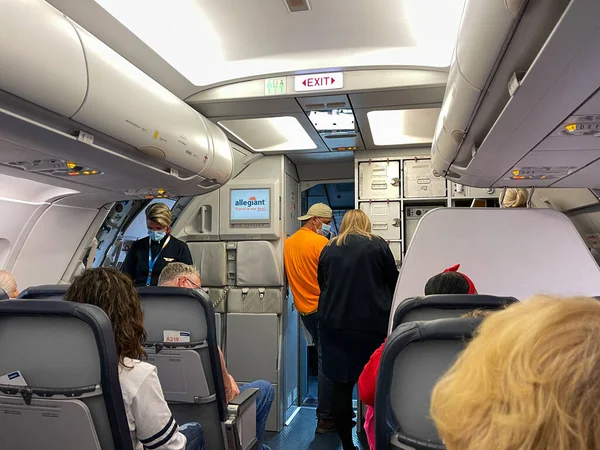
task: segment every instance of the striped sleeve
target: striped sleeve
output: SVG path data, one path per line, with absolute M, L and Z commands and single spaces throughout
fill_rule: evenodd
M 164 398 L 155 367 L 146 378 L 141 384 L 132 401 L 131 412 L 134 417 L 137 437 L 145 450 L 184 450 L 186 446 L 186 438 L 181 433 Z

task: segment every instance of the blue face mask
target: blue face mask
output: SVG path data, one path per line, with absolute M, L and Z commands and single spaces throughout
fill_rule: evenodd
M 320 234 L 326 237 L 327 237 L 330 235 L 331 231 L 331 225 L 327 224 L 325 224 L 321 222 L 322 224 L 322 226 L 320 230 L 319 229 Z
M 166 234 L 167 234 L 166 231 L 157 231 L 148 229 L 148 234 L 151 239 L 156 242 L 160 242 L 161 240 L 165 238 Z

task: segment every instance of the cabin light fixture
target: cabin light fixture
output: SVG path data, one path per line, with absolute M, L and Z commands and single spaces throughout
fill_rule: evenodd
M 432 142 L 436 123 L 441 108 L 427 108 L 425 109 L 391 110 L 368 111 L 367 116 L 374 144 L 380 146 L 422 144 L 427 144 Z
M 283 0 L 287 9 L 290 13 L 305 11 L 311 10 L 311 7 L 308 0 Z
M 220 120 L 217 124 L 238 139 L 253 151 L 264 152 L 307 150 L 316 149 L 317 146 L 297 119 L 292 116 L 284 116 L 280 117 Z

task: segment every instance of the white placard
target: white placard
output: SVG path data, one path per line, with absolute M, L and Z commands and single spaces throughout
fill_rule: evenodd
M 15 371 L 4 375 L 0 377 L 0 384 L 18 386 L 27 386 L 25 379 L 19 371 Z
M 163 330 L 163 341 L 173 343 L 181 343 L 190 342 L 190 333 L 185 331 L 167 330 Z

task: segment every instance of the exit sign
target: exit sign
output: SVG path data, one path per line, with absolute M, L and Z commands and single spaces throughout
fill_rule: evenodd
M 337 73 L 313 74 L 307 75 L 295 76 L 295 92 L 322 90 L 331 90 L 343 88 L 343 73 Z

